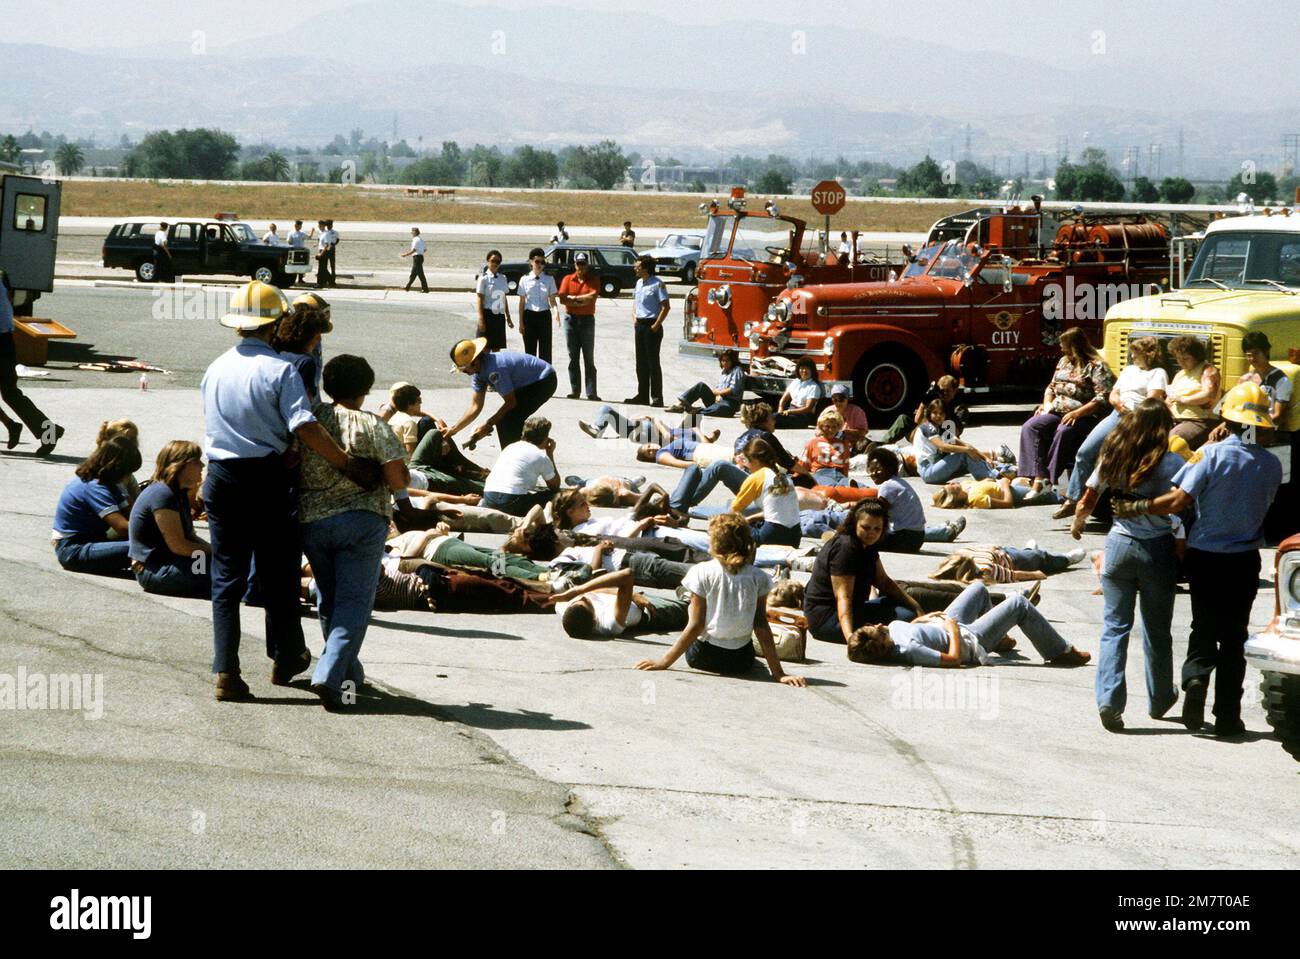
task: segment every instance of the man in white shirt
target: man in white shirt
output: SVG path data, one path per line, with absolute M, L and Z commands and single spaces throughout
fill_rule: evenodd
M 553 314 L 557 326 L 560 320 L 558 312 L 552 313 L 557 304 L 557 286 L 553 276 L 545 273 L 545 252 L 541 247 L 534 247 L 529 254 L 530 272 L 521 277 L 518 284 L 519 303 L 518 310 L 521 320 L 520 328 L 524 343 L 524 351 L 535 355 L 549 363 L 552 358 L 552 339 L 551 322 Z
M 423 264 L 426 245 L 418 227 L 411 227 L 411 234 L 412 238 L 409 250 L 401 254 L 402 258 L 411 257 L 413 262 L 405 291 L 409 291 L 413 282 L 418 278 L 422 287 L 421 293 L 429 293 L 429 287 L 424 273 Z
M 168 243 L 169 223 L 163 222 L 154 234 L 153 259 L 155 270 L 155 280 L 166 280 L 172 277 L 172 262 Z
M 293 229 L 287 236 L 288 246 L 295 248 L 305 248 L 308 240 L 316 234 L 314 229 L 309 233 L 302 231 L 303 221 L 295 220 Z
M 547 504 L 560 484 L 559 474 L 554 461 L 555 442 L 550 436 L 551 422 L 545 417 L 533 416 L 524 423 L 520 440 L 504 448 L 484 483 L 482 505 L 517 516 L 524 516 L 533 506 Z M 547 485 L 542 491 L 535 488 L 539 478 Z
M 550 243 L 555 244 L 568 242 L 569 238 L 569 234 L 565 228 L 564 221 L 558 221 L 556 227 L 556 232 L 552 237 Z
M 321 232 L 318 244 L 317 261 L 318 259 L 317 287 L 336 286 L 336 248 L 338 241 L 338 234 L 333 227 L 333 219 L 320 221 Z
M 261 239 L 262 244 L 277 246 L 285 246 L 284 242 L 277 232 L 277 224 L 271 223 L 268 230 Z

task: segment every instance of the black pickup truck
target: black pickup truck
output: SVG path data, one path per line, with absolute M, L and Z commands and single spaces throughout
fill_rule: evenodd
M 187 275 L 227 275 L 246 276 L 284 288 L 292 286 L 311 268 L 311 252 L 306 248 L 262 243 L 247 224 L 233 219 L 184 219 L 169 222 L 170 276 L 160 275 L 155 259 L 154 236 L 160 225 L 159 221 L 131 220 L 114 225 L 102 245 L 103 267 L 132 269 L 141 282 L 154 282 Z

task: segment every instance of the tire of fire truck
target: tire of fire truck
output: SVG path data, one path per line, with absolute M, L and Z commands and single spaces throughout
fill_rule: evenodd
M 1264 671 L 1260 689 L 1267 722 L 1274 730 L 1284 749 L 1296 760 L 1300 762 L 1300 676 L 1296 676 Z
M 872 420 L 882 425 L 900 413 L 912 409 L 918 401 L 926 386 L 925 368 L 920 359 L 907 349 L 894 345 L 875 348 L 860 360 L 853 374 L 854 397 Z

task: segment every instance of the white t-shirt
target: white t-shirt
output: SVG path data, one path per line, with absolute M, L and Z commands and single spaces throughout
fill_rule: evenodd
M 583 546 L 570 546 L 563 551 L 552 561 L 552 565 L 579 564 L 592 565 L 595 551 L 595 547 Z M 620 567 L 622 557 L 626 555 L 626 550 L 609 550 L 605 553 L 602 567 L 603 571 L 613 572 Z
M 790 407 L 802 407 L 821 397 L 821 385 L 819 381 L 811 379 L 805 380 L 795 378 L 790 381 L 787 387 L 787 392 L 791 399 Z
M 642 610 L 634 603 L 629 604 L 624 623 L 618 623 L 616 616 L 616 604 L 617 598 L 615 594 L 600 592 L 585 593 L 585 599 L 590 601 L 594 616 L 593 635 L 604 636 L 619 636 L 627 629 L 633 628 L 641 623 L 643 616 Z M 566 609 L 571 605 L 571 601 L 556 604 L 555 610 L 558 615 L 563 616 Z
M 286 245 L 277 232 L 268 231 L 262 238 L 262 242 L 265 244 L 280 246 Z
M 490 313 L 504 313 L 506 309 L 506 300 L 509 290 L 507 278 L 499 273 L 494 275 L 486 269 L 478 278 L 476 284 L 476 293 L 483 297 L 483 309 Z
M 305 247 L 308 236 L 306 232 L 296 228 L 287 235 L 288 244 L 292 247 L 297 248 L 301 248 Z
M 413 254 L 420 255 L 424 255 L 426 246 L 424 238 L 421 236 L 416 236 L 412 238 L 410 249 Z
M 927 462 L 938 455 L 938 451 L 929 438 L 938 434 L 938 429 L 928 422 L 919 425 L 913 435 L 912 443 L 918 464 Z
M 716 462 L 722 460 L 730 461 L 735 455 L 734 449 L 730 444 L 714 443 L 699 443 L 692 449 L 691 461 L 702 468 L 706 468 Z
M 1160 366 L 1145 371 L 1134 363 L 1124 368 L 1116 382 L 1116 387 L 1119 392 L 1121 404 L 1125 410 L 1132 410 L 1154 390 L 1166 391 L 1169 383 L 1167 372 Z
M 168 234 L 166 230 L 160 229 L 154 233 L 154 245 L 157 247 L 163 247 L 167 245 L 168 238 Z
M 501 453 L 484 483 L 484 491 L 508 494 L 523 494 L 533 490 L 538 480 L 549 480 L 556 476 L 554 464 L 543 450 L 529 442 L 519 441 L 506 447 Z
M 637 524 L 636 520 L 625 517 L 609 517 L 593 518 L 574 527 L 572 532 L 599 537 L 600 536 L 613 536 L 626 537 L 632 535 L 631 531 Z
M 752 486 L 761 483 L 759 496 L 765 521 L 783 526 L 799 528 L 800 524 L 800 514 L 798 498 L 793 484 L 787 474 L 784 492 L 776 493 L 773 486 L 777 475 L 771 469 L 764 467 L 754 472 L 742 487 L 735 500 L 752 491 Z
M 683 585 L 688 591 L 705 599 L 707 608 L 707 619 L 703 638 L 713 645 L 728 649 L 739 649 L 751 643 L 754 618 L 758 600 L 770 592 L 772 581 L 766 573 L 751 565 L 743 568 L 736 574 L 729 573 L 717 559 L 693 566 L 683 580 Z

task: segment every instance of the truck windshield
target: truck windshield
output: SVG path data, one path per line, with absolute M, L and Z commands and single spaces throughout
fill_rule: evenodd
M 726 255 L 735 218 L 731 216 L 711 215 L 708 221 L 701 255 L 701 259 L 720 258 Z
M 795 225 L 788 221 L 764 216 L 748 216 L 741 219 L 732 248 L 732 258 L 776 262 L 795 252 L 793 246 L 796 230 Z
M 961 240 L 951 240 L 944 244 L 935 258 L 928 274 L 933 278 L 963 279 L 978 263 L 978 259 L 965 252 Z
M 233 223 L 228 226 L 234 233 L 237 241 L 241 243 L 247 243 L 256 242 L 257 239 L 250 227 L 244 223 Z
M 916 255 L 916 259 L 905 268 L 903 275 L 905 277 L 922 275 L 926 273 L 929 266 L 942 247 L 939 243 L 922 248 Z
M 1232 288 L 1263 288 L 1281 286 L 1300 289 L 1300 231 L 1293 233 L 1261 231 L 1211 234 L 1201 245 L 1186 281 L 1186 286 L 1213 287 L 1217 284 Z

